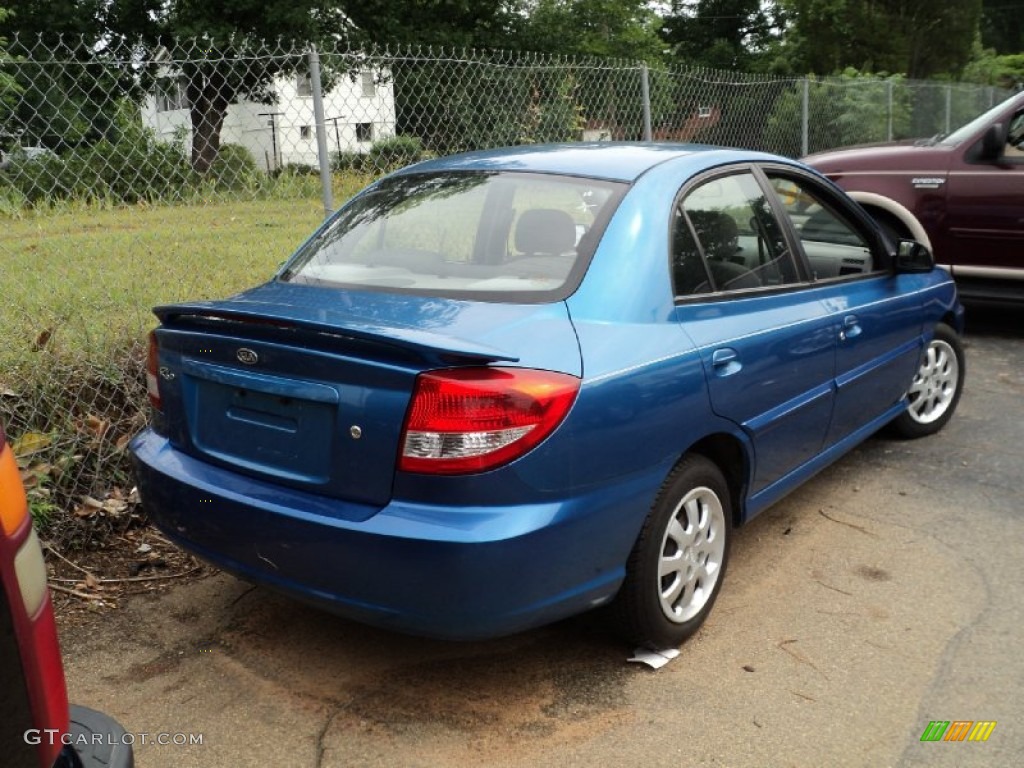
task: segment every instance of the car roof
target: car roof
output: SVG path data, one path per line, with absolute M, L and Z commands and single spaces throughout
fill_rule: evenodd
M 664 162 L 683 157 L 690 157 L 699 164 L 703 158 L 708 167 L 728 162 L 769 158 L 761 153 L 695 144 L 611 142 L 529 145 L 464 153 L 426 161 L 404 168 L 399 174 L 468 170 L 485 170 L 554 173 L 615 181 L 633 182 L 650 169 Z

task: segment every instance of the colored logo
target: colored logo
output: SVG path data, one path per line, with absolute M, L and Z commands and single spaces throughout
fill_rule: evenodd
M 941 741 L 972 741 L 983 742 L 988 740 L 996 725 L 997 721 L 930 721 L 919 740 L 923 742 L 928 741 L 932 742 Z

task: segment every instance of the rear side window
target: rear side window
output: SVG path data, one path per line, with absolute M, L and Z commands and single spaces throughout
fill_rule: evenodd
M 853 221 L 829 204 L 827 195 L 807 180 L 769 174 L 769 181 L 783 205 L 803 248 L 815 279 L 821 280 L 869 274 L 879 270 L 867 237 Z
M 524 301 L 556 300 L 567 296 L 577 286 L 603 228 L 626 188 L 623 184 L 545 174 L 454 172 L 428 175 L 404 175 L 385 180 L 355 199 L 315 238 L 296 255 L 279 278 L 286 281 L 328 283 L 341 286 L 441 296 Z
M 751 173 L 739 173 L 709 180 L 692 189 L 678 205 L 673 216 L 672 253 L 674 289 L 677 296 L 774 287 L 798 282 L 798 275 L 782 229 L 760 185 Z

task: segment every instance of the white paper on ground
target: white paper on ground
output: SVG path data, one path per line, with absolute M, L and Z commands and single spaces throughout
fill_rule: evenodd
M 647 664 L 653 669 L 658 669 L 665 665 L 680 654 L 678 649 L 664 649 L 656 652 L 646 648 L 636 648 L 633 653 L 633 657 L 629 658 L 627 662 L 635 662 Z

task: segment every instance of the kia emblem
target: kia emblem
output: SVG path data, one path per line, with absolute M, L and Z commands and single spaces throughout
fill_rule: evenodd
M 238 349 L 236 353 L 237 360 L 246 365 L 253 365 L 257 363 L 259 358 L 257 353 L 251 349 L 242 347 Z

